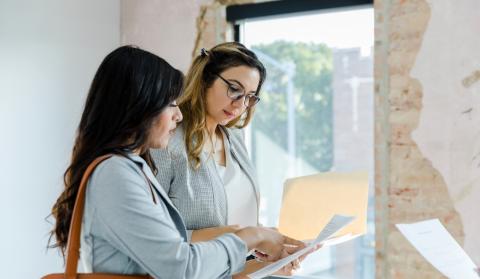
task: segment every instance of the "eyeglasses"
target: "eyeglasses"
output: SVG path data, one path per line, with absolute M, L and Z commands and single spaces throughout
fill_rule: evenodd
M 247 108 L 251 108 L 252 107 L 260 101 L 260 98 L 254 94 L 247 94 L 245 93 L 245 89 L 241 87 L 230 82 L 218 74 L 215 75 L 219 77 L 219 78 L 227 84 L 227 95 L 232 101 L 236 101 L 241 99 L 244 98 L 244 104 Z

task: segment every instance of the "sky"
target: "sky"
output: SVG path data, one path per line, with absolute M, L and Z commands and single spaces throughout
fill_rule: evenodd
M 313 13 L 284 17 L 272 17 L 245 21 L 242 40 L 247 47 L 255 44 L 264 43 L 270 43 L 276 40 L 285 40 L 299 42 L 307 42 L 324 43 L 333 48 L 351 48 L 360 47 L 362 50 L 362 55 L 370 55 L 374 40 L 374 13 L 372 7 L 349 10 L 327 10 L 320 13 Z

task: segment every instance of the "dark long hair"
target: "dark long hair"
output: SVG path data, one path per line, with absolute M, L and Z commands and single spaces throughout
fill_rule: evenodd
M 156 170 L 146 145 L 149 135 L 150 128 L 155 117 L 172 102 L 181 95 L 183 83 L 183 74 L 174 68 L 161 58 L 153 54 L 133 46 L 122 46 L 110 53 L 102 62 L 92 82 L 78 129 L 72 153 L 71 162 L 64 175 L 64 181 L 65 187 L 52 209 L 52 214 L 57 221 L 51 234 L 55 237 L 55 243 L 49 247 L 59 247 L 64 255 L 68 239 L 68 234 L 75 201 L 82 176 L 87 167 L 96 157 L 110 153 L 123 155 L 134 150 L 140 150 L 140 154 L 154 171 Z

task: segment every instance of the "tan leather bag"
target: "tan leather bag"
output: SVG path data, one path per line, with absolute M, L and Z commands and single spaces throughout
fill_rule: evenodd
M 67 253 L 65 273 L 49 274 L 41 278 L 44 279 L 151 279 L 151 277 L 147 275 L 125 275 L 101 273 L 77 273 L 77 268 L 79 256 L 81 224 L 83 215 L 87 182 L 92 172 L 98 164 L 112 156 L 111 153 L 97 158 L 88 166 L 82 178 L 75 203 L 69 233 L 67 247 Z

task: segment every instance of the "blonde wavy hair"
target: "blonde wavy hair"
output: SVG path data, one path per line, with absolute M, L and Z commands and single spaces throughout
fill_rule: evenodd
M 200 156 L 205 142 L 206 120 L 206 92 L 213 84 L 219 74 L 233 67 L 241 66 L 245 66 L 257 69 L 260 75 L 260 79 L 256 94 L 258 97 L 262 85 L 266 77 L 266 72 L 265 68 L 254 53 L 243 45 L 235 42 L 228 42 L 217 45 L 209 50 L 202 49 L 201 54 L 194 59 L 185 79 L 185 85 L 184 92 L 178 104 L 183 115 L 183 125 L 185 133 L 185 141 L 188 158 L 194 169 L 198 169 L 200 165 Z M 243 128 L 250 122 L 254 112 L 254 107 L 247 109 L 245 113 L 229 122 L 226 126 L 229 127 Z

